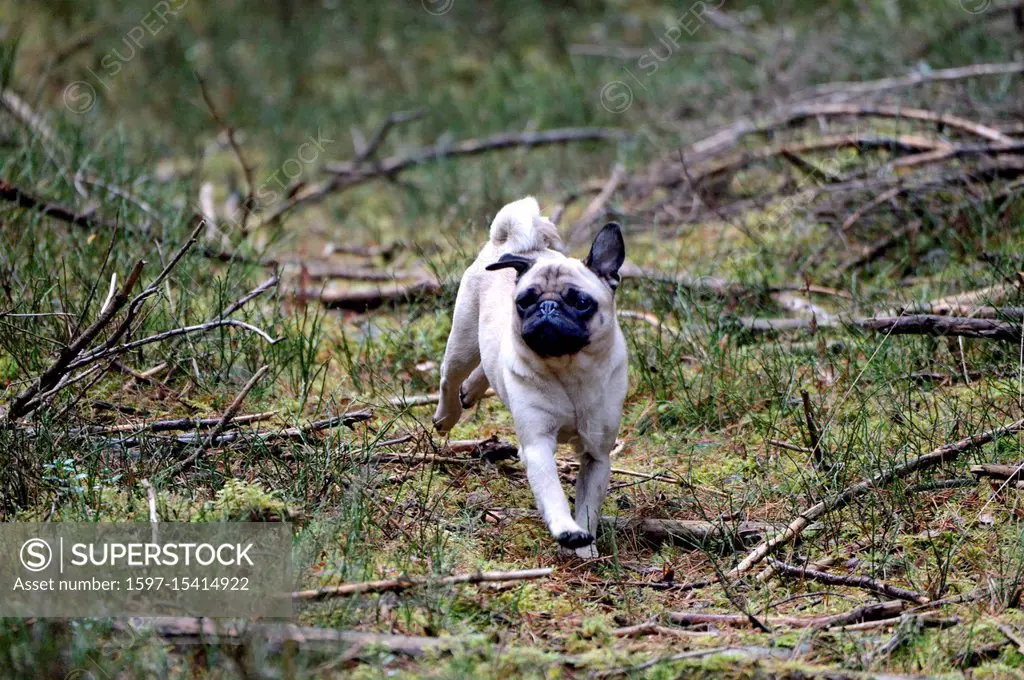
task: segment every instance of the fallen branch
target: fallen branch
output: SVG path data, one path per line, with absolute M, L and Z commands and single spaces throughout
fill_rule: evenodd
M 682 592 L 688 592 L 694 590 L 702 589 L 719 583 L 718 578 L 682 583 L 678 583 L 671 581 L 634 581 L 622 582 L 621 585 L 631 587 L 640 587 L 663 591 Z
M 220 317 L 222 319 L 226 318 L 243 307 L 249 302 L 277 285 L 280 279 L 276 271 L 272 276 L 252 290 L 231 304 L 221 312 Z
M 307 648 L 314 647 L 334 651 L 340 646 L 386 650 L 391 653 L 415 657 L 429 652 L 446 650 L 464 643 L 466 639 L 457 637 L 436 638 L 305 627 L 288 624 L 251 623 L 247 625 L 238 625 L 218 620 L 176 617 L 134 619 L 142 628 L 151 630 L 156 635 L 178 645 L 222 645 L 226 644 L 249 645 L 256 643 L 266 645 L 271 652 L 279 652 L 291 645 Z M 115 628 L 135 634 L 139 632 L 136 626 L 114 621 Z
M 617 164 L 613 167 L 610 177 L 599 193 L 586 207 L 582 215 L 569 229 L 566 241 L 570 247 L 578 243 L 585 237 L 589 236 L 589 227 L 605 211 L 605 205 L 621 184 L 624 174 L 624 168 L 621 164 Z
M 144 262 L 138 261 L 119 291 L 100 314 L 97 319 L 64 349 L 49 368 L 13 399 L 8 407 L 6 420 L 9 425 L 37 408 L 42 402 L 35 398 L 42 393 L 50 392 L 59 384 L 77 367 L 74 362 L 99 335 L 121 309 L 129 303 L 129 295 L 140 277 Z
M 659 320 L 656 315 L 648 312 L 629 310 L 616 310 L 616 316 L 621 319 L 639 320 L 653 327 L 659 331 L 666 332 L 673 336 L 677 336 L 681 333 L 677 328 Z
M 355 256 L 365 258 L 374 258 L 379 257 L 386 261 L 393 259 L 397 251 L 403 248 L 404 244 L 400 241 L 394 241 L 390 243 L 381 245 L 367 245 L 328 243 L 325 247 L 327 252 L 331 254 L 342 254 Z
M 1024 462 L 1012 465 L 984 464 L 971 466 L 970 472 L 975 478 L 975 483 L 985 478 L 1003 482 L 1003 486 L 1012 482 L 1015 488 L 1024 488 Z
M 0 93 L 0 108 L 5 110 L 25 127 L 40 137 L 49 144 L 59 146 L 62 153 L 67 154 L 67 148 L 62 145 L 52 129 L 41 116 L 34 111 L 23 99 L 10 89 L 3 89 Z
M 954 68 L 916 72 L 906 76 L 869 81 L 835 82 L 819 85 L 797 93 L 793 99 L 800 100 L 816 99 L 824 97 L 840 95 L 847 98 L 869 94 L 876 94 L 890 90 L 906 88 L 928 83 L 953 81 L 985 76 L 1018 74 L 1024 72 L 1024 61 L 1001 63 L 978 64 Z
M 812 317 L 819 321 L 827 324 L 834 321 L 834 314 L 830 311 L 802 297 L 789 292 L 771 293 L 771 299 L 783 309 L 806 317 Z
M 300 263 L 302 277 L 310 281 L 335 280 L 344 280 L 378 282 L 393 282 L 399 280 L 414 278 L 423 278 L 423 272 L 401 271 L 386 271 L 365 267 L 347 267 L 330 265 L 318 268 L 309 266 L 305 263 Z
M 911 234 L 919 228 L 921 222 L 911 222 L 887 234 L 866 248 L 862 252 L 839 264 L 833 272 L 837 275 L 841 275 L 850 270 L 872 262 L 876 260 L 905 237 Z
M 438 403 L 440 399 L 440 393 L 429 393 L 431 394 L 405 395 L 390 398 L 386 401 L 390 406 L 404 408 L 432 405 Z
M 227 431 L 218 435 L 210 445 L 220 447 L 239 441 L 252 441 L 267 446 L 275 446 L 288 441 L 302 440 L 316 433 L 341 426 L 350 427 L 357 423 L 369 420 L 373 414 L 372 410 L 366 409 L 316 421 L 304 425 L 271 432 L 261 432 L 240 429 Z M 166 440 L 175 444 L 188 446 L 209 438 L 199 431 L 175 436 Z M 125 448 L 139 446 L 142 442 L 142 438 L 134 435 L 124 439 L 113 439 L 108 443 Z M 30 429 L 29 434 L 35 434 Z
M 881 333 L 894 335 L 909 334 L 979 338 L 1018 343 L 1021 339 L 1021 330 L 1017 325 L 1002 321 L 978 318 L 950 317 L 927 315 L 905 315 L 896 317 L 877 317 L 858 320 L 857 325 L 863 328 Z
M 370 454 L 361 460 L 367 460 L 371 462 L 396 463 L 404 463 L 410 466 L 431 463 L 442 465 L 446 464 L 457 465 L 478 465 L 481 459 L 492 461 L 496 459 L 488 456 L 468 457 L 445 456 L 437 454 L 410 452 L 382 452 Z M 511 458 L 512 456 L 503 456 L 499 459 Z
M 680 638 L 692 638 L 696 636 L 709 636 L 714 634 L 707 632 L 682 630 L 662 625 L 654 621 L 649 621 L 638 624 L 617 628 L 611 631 L 611 635 L 615 637 L 628 638 L 636 638 L 651 635 L 661 635 Z
M 767 558 L 767 562 L 779 573 L 828 585 L 835 585 L 851 587 L 869 591 L 891 598 L 908 601 L 917 604 L 925 604 L 931 601 L 927 597 L 919 593 L 895 586 L 890 585 L 865 576 L 846 576 L 793 565 L 771 558 Z
M 854 318 L 837 316 L 830 320 L 785 318 L 777 319 L 762 319 L 742 318 L 737 321 L 743 329 L 755 333 L 786 332 L 836 327 L 846 324 L 879 333 L 895 335 L 928 335 L 942 337 L 965 337 L 1019 343 L 1021 338 L 1021 328 L 1016 324 L 996 319 L 914 314 L 910 315 Z
M 280 431 L 267 433 L 251 433 L 254 438 L 265 444 L 274 444 L 292 440 L 301 440 L 312 434 L 341 426 L 350 427 L 354 424 L 368 420 L 372 417 L 374 411 L 367 409 L 315 421 L 306 425 L 288 428 Z M 222 433 L 211 445 L 218 446 L 238 440 L 247 433 L 241 430 Z M 184 442 L 196 441 L 195 435 L 190 435 L 186 437 L 179 437 L 177 441 Z
M 243 387 L 225 412 L 223 416 L 203 444 L 203 448 L 207 448 L 211 446 L 218 436 L 227 429 L 233 418 L 237 414 L 249 392 L 253 389 L 260 379 L 269 371 L 270 367 L 266 364 L 256 372 Z M 183 461 L 182 466 L 187 464 Z
M 767 625 L 794 628 L 809 628 L 821 630 L 863 622 L 898 618 L 907 606 L 902 600 L 892 600 L 884 602 L 865 605 L 841 614 L 817 617 L 786 617 L 780 616 L 766 617 L 762 619 Z M 729 614 L 683 611 L 669 613 L 669 621 L 681 625 L 713 625 L 742 626 L 751 625 L 748 617 L 742 614 Z
M 991 127 L 953 115 L 937 113 L 923 109 L 883 106 L 839 104 L 819 104 L 794 108 L 787 116 L 787 122 L 791 124 L 807 119 L 830 116 L 873 117 L 904 119 L 932 123 L 938 126 L 957 129 L 988 140 L 1002 144 L 1012 144 L 1014 139 Z
M 260 329 L 244 322 L 222 317 L 204 324 L 170 330 L 138 340 L 117 344 L 120 339 L 127 334 L 145 302 L 159 292 L 163 283 L 196 241 L 202 224 L 194 228 L 188 240 L 174 253 L 158 276 L 140 293 L 129 301 L 128 296 L 141 275 L 143 261 L 138 262 L 118 294 L 106 302 L 96 321 L 69 345 L 46 371 L 12 401 L 7 414 L 8 425 L 38 408 L 43 401 L 82 376 L 72 379 L 71 374 L 76 370 L 105 359 L 124 354 L 135 349 L 172 338 L 227 326 L 240 327 L 257 334 L 272 345 L 276 341 Z M 119 311 L 127 306 L 127 311 L 122 320 L 103 342 L 92 349 L 87 349 Z M 229 312 L 235 311 L 276 283 L 276 275 L 230 307 Z
M 874 630 L 881 628 L 911 624 L 915 626 L 934 628 L 947 628 L 959 625 L 963 622 L 959 617 L 944 618 L 932 613 L 913 615 L 909 611 L 898 617 L 857 623 L 836 627 L 831 630 L 838 632 L 858 632 Z
M 919 493 L 960 488 L 970 488 L 977 487 L 978 482 L 975 479 L 963 477 L 965 478 L 956 478 L 935 480 L 918 483 L 907 487 L 907 493 Z
M 815 318 L 793 318 L 759 319 L 745 317 L 738 320 L 739 325 L 744 329 L 756 334 L 763 333 L 780 333 L 804 330 L 815 330 L 819 328 L 827 328 L 837 326 L 841 323 L 840 318 L 833 321 L 820 322 Z
M 941 310 L 940 314 L 960 317 L 964 317 L 984 319 L 1007 319 L 1017 321 L 1024 319 L 1024 307 L 1006 307 L 984 306 L 954 305 L 950 305 Z
M 426 113 L 424 109 L 414 109 L 414 110 L 394 112 L 389 114 L 384 121 L 378 128 L 368 143 L 361 149 L 357 151 L 357 161 L 365 161 L 374 158 L 390 132 L 396 126 L 421 119 Z
M 593 673 L 590 677 L 596 678 L 619 677 L 637 677 L 641 671 L 661 665 L 718 656 L 748 660 L 759 660 L 768 659 L 791 660 L 793 656 L 793 651 L 779 647 L 735 646 L 723 646 L 709 649 L 698 649 L 666 656 L 658 657 L 645 662 L 629 666 L 618 667 Z M 889 680 L 902 680 L 892 676 L 888 676 Z M 831 680 L 837 680 L 834 673 L 830 675 Z M 861 677 L 857 680 L 866 680 Z
M 655 518 L 640 519 L 612 516 L 604 516 L 601 520 L 604 525 L 616 531 L 633 533 L 652 543 L 665 543 L 699 548 L 715 543 L 734 548 L 747 545 L 783 530 L 783 525 L 760 522 L 739 522 L 734 524 L 694 520 L 679 520 Z
M 449 440 L 446 445 L 447 451 L 469 453 L 476 457 L 483 458 L 511 458 L 518 454 L 518 446 L 500 439 L 496 434 L 488 438 L 475 440 Z
M 767 439 L 767 443 L 778 448 L 809 454 L 812 453 L 812 449 L 802 446 L 792 444 L 784 441 L 773 439 Z
M 77 368 L 112 355 L 120 355 L 148 345 L 165 341 L 169 339 L 199 333 L 204 333 L 217 328 L 228 327 L 237 327 L 256 334 L 269 344 L 274 344 L 278 341 L 259 328 L 247 323 L 233 319 L 218 319 L 205 323 L 168 330 L 148 337 L 99 350 L 83 357 L 72 363 L 71 368 Z
M 480 139 L 473 139 L 452 143 L 439 143 L 406 155 L 399 155 L 372 162 L 359 160 L 340 163 L 328 163 L 327 170 L 335 176 L 326 180 L 303 188 L 277 208 L 264 219 L 265 224 L 275 222 L 288 212 L 298 207 L 318 203 L 334 192 L 350 188 L 377 178 L 393 179 L 403 172 L 414 167 L 447 158 L 471 156 L 493 151 L 517 147 L 533 148 L 556 144 L 563 144 L 582 141 L 612 141 L 624 139 L 629 135 L 623 130 L 600 128 L 566 128 L 533 133 L 503 133 Z
M 882 487 L 897 479 L 956 460 L 962 453 L 992 441 L 1002 436 L 1020 431 L 1024 426 L 1024 418 L 1010 424 L 944 445 L 930 452 L 845 488 L 841 493 L 818 503 L 802 512 L 783 532 L 764 541 L 726 575 L 736 577 L 748 571 L 771 554 L 776 549 L 793 541 L 813 522 L 825 515 L 844 508 L 853 501 L 874 489 Z
M 950 146 L 940 147 L 894 160 L 884 168 L 875 172 L 887 172 L 898 173 L 905 172 L 907 168 L 916 168 L 941 162 L 969 156 L 984 155 L 1019 154 L 1024 151 L 1024 143 L 1015 142 L 1011 144 L 990 145 L 992 144 Z M 1022 168 L 1019 163 L 1011 162 L 1004 167 L 1015 176 L 1021 172 Z
M 936 299 L 925 303 L 910 305 L 889 314 L 895 316 L 902 312 L 913 313 L 948 314 L 954 313 L 953 310 L 966 306 L 975 306 L 981 303 L 994 304 L 1010 295 L 1018 286 L 1002 283 L 980 289 L 955 294 Z
M 402 578 L 322 587 L 317 589 L 293 592 L 292 597 L 293 601 L 321 601 L 326 599 L 389 592 L 399 592 L 416 587 L 444 587 L 454 585 L 544 579 L 553 572 L 552 567 L 528 570 L 512 571 L 478 572 L 438 578 Z
M 1024 72 L 1024 62 L 982 64 L 912 74 L 908 76 L 871 81 L 826 83 L 798 93 L 792 98 L 796 103 L 787 111 L 766 120 L 739 120 L 715 132 L 684 149 L 685 157 L 693 162 L 701 162 L 736 147 L 744 137 L 754 134 L 766 134 L 818 115 L 877 115 L 885 117 L 902 117 L 945 124 L 1005 144 L 1006 133 L 959 118 L 917 109 L 900 109 L 896 107 L 874 106 L 853 107 L 840 104 L 812 104 L 806 102 L 828 96 L 849 98 L 853 96 L 883 92 L 933 82 L 945 82 L 991 75 L 1008 75 Z M 630 185 L 681 183 L 682 179 L 677 168 L 673 167 L 659 177 L 631 180 Z M 780 147 L 771 155 L 779 155 L 784 149 L 790 153 L 800 153 L 796 148 Z
M 1016 646 L 1019 653 L 1024 654 L 1024 638 L 1022 638 L 1021 634 L 1009 626 L 990 617 L 989 622 L 997 628 L 1002 633 L 1004 637 Z
M 840 228 L 840 232 L 845 233 L 849 232 L 853 227 L 862 217 L 883 204 L 895 198 L 905 191 L 905 188 L 901 186 L 895 186 L 877 195 L 870 201 L 860 207 L 848 216 L 844 221 Z
M 735 155 L 726 159 L 700 167 L 691 175 L 680 166 L 672 166 L 656 180 L 656 184 L 670 188 L 686 183 L 696 185 L 707 179 L 727 173 L 735 173 L 750 165 L 786 156 L 796 156 L 816 152 L 837 150 L 843 148 L 899 150 L 911 153 L 912 157 L 921 156 L 925 153 L 952 152 L 957 148 L 945 142 L 939 142 L 920 135 L 871 136 L 846 134 L 822 137 L 808 142 L 794 143 L 790 142 Z M 651 181 L 644 179 L 635 183 L 649 188 Z M 959 153 L 967 153 L 967 147 L 963 147 Z M 1002 150 L 1012 150 L 1013 146 L 1007 146 Z M 984 147 L 989 153 L 993 147 Z
M 44 200 L 32 195 L 0 178 L 0 199 L 13 203 L 25 209 L 41 213 L 46 216 L 86 229 L 103 229 L 115 232 L 118 226 L 85 213 L 77 213 L 70 209 Z
M 229 406 L 218 423 L 192 454 L 172 467 L 166 474 L 169 478 L 184 471 L 192 465 L 204 451 L 214 446 L 220 436 L 226 429 L 240 409 L 246 397 L 264 375 L 268 372 L 270 367 L 266 365 L 258 370 L 246 383 Z
M 145 432 L 157 433 L 163 432 L 197 430 L 210 428 L 221 422 L 222 418 L 186 418 L 134 423 L 129 423 L 107 427 L 99 427 L 89 428 L 82 431 L 91 434 L 115 434 L 127 432 L 138 434 Z M 230 426 L 266 421 L 277 415 L 276 411 L 248 414 L 233 417 Z
M 368 420 L 372 417 L 373 413 L 372 409 L 365 409 L 311 422 L 304 426 L 298 426 L 286 429 L 279 432 L 269 434 L 264 438 L 268 441 L 278 441 L 303 438 L 313 433 L 341 426 L 350 427 L 354 424 Z
M 444 288 L 437 280 L 423 280 L 412 284 L 397 284 L 359 290 L 337 289 L 313 290 L 302 290 L 292 293 L 299 300 L 317 300 L 328 308 L 364 312 L 386 306 L 397 306 L 440 295 Z

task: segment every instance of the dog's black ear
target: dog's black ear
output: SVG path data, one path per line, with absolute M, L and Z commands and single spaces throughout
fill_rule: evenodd
M 524 273 L 534 265 L 535 261 L 532 259 L 513 254 L 504 254 L 495 262 L 485 267 L 486 270 L 493 271 L 509 268 L 515 269 L 517 273 L 517 279 Z
M 614 292 L 620 282 L 619 271 L 625 260 L 625 247 L 620 225 L 612 221 L 604 226 L 594 239 L 590 252 L 584 261 L 584 265 L 586 266 L 611 287 Z

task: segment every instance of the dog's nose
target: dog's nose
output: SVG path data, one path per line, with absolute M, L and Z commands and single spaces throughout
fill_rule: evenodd
M 555 313 L 558 309 L 558 303 L 553 300 L 546 300 L 541 302 L 539 306 L 539 310 L 542 316 L 549 316 Z

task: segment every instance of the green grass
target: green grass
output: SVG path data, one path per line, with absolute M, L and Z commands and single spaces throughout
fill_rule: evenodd
M 365 314 L 342 313 L 288 296 L 296 276 L 288 269 L 283 284 L 234 315 L 280 340 L 272 346 L 238 328 L 224 328 L 132 352 L 123 363 L 137 373 L 163 365 L 146 384 L 117 369 L 66 390 L 28 419 L 35 432 L 0 428 L 0 510 L 5 521 L 147 521 L 146 479 L 155 482 L 162 521 L 292 520 L 301 587 L 399 576 L 555 566 L 553 578 L 496 590 L 471 586 L 340 600 L 304 607 L 298 624 L 469 639 L 455 653 L 411 659 L 366 649 L 357 661 L 338 650 L 289 652 L 211 644 L 182 649 L 142 630 L 126 637 L 108 621 L 0 621 L 0 673 L 6 677 L 275 676 L 577 677 L 686 650 L 727 645 L 799 649 L 800 662 L 705 659 L 654 666 L 641 677 L 808 677 L 826 668 L 893 673 L 954 673 L 956 655 L 1002 638 L 990 618 L 1016 626 L 1024 568 L 1017 491 L 978 486 L 917 493 L 913 483 L 967 476 L 971 463 L 1021 461 L 1020 440 L 1007 437 L 947 465 L 872 492 L 778 555 L 786 560 L 857 559 L 852 571 L 941 597 L 988 585 L 992 598 L 943 610 L 961 625 L 913 631 L 887 655 L 877 653 L 892 631 L 756 634 L 726 627 L 716 636 L 618 638 L 611 630 L 679 609 L 735 610 L 720 585 L 684 593 L 626 585 L 670 572 L 678 582 L 706 579 L 735 565 L 736 554 L 646 544 L 628 531 L 601 537 L 602 559 L 589 565 L 563 560 L 538 519 L 519 463 L 414 467 L 372 462 L 378 442 L 409 433 L 412 440 L 393 449 L 431 453 L 430 407 L 396 408 L 388 399 L 435 390 L 455 292 Z M 968 16 L 957 2 L 727 3 L 740 29 L 706 23 L 650 75 L 632 59 L 580 55 L 572 44 L 657 48 L 669 22 L 688 8 L 650 2 L 468 3 L 437 17 L 415 2 L 375 6 L 325 2 L 190 3 L 109 75 L 104 62 L 153 6 L 144 2 L 0 3 L 1 80 L 43 116 L 52 140 L 0 111 L 0 178 L 41 197 L 119 224 L 117 231 L 83 229 L 0 203 L 0 409 L 50 365 L 59 349 L 98 315 L 113 273 L 122 281 L 137 260 L 146 260 L 140 290 L 189 236 L 201 184 L 212 182 L 218 203 L 245 184 L 233 153 L 205 108 L 195 74 L 200 72 L 222 118 L 235 128 L 258 185 L 273 177 L 311 134 L 332 140 L 301 173 L 312 182 L 325 162 L 347 159 L 391 112 L 423 108 L 424 118 L 395 128 L 381 155 L 505 131 L 595 125 L 640 131 L 621 144 L 590 143 L 442 161 L 346 192 L 246 237 L 228 234 L 232 250 L 290 260 L 321 258 L 325 245 L 400 245 L 387 257 L 334 256 L 336 265 L 425 270 L 452 284 L 484 240 L 489 218 L 506 201 L 534 193 L 547 211 L 583 185 L 602 184 L 617 161 L 634 177 L 679 159 L 675 151 L 733 120 L 765 117 L 774 103 L 817 83 L 901 75 L 913 69 L 1010 60 L 1020 43 L 1008 20 L 945 33 Z M 767 287 L 806 280 L 851 292 L 852 298 L 813 297 L 834 312 L 864 313 L 999 283 L 1014 276 L 1023 246 L 1019 189 L 1008 204 L 985 200 L 981 183 L 879 208 L 849 236 L 868 245 L 915 215 L 923 227 L 867 266 L 836 274 L 852 252 L 831 238 L 835 225 L 806 213 L 827 201 L 839 223 L 863 202 L 861 194 L 750 208 L 725 221 L 707 211 L 688 221 L 689 199 L 668 220 L 658 207 L 673 196 L 666 189 L 620 191 L 608 207 L 625 225 L 630 259 L 643 266 L 739 281 L 755 293 L 732 300 L 653 281 L 628 280 L 619 291 L 619 308 L 650 312 L 680 333 L 625 319 L 631 381 L 616 467 L 676 474 L 689 486 L 614 477 L 606 514 L 710 520 L 720 516 L 785 523 L 826 494 L 946 443 L 1021 417 L 1018 346 L 906 336 L 885 337 L 844 328 L 766 338 L 744 330 L 741 318 L 782 316 Z M 278 448 L 254 442 L 204 453 L 187 474 L 163 474 L 183 453 L 156 433 L 127 450 L 84 427 L 183 416 L 217 417 L 264 364 L 271 369 L 246 398 L 244 412 L 275 411 L 266 431 L 372 405 L 373 420 Z M 134 338 L 208 320 L 269 276 L 259 264 L 213 262 L 195 249 L 185 257 L 131 329 Z M 757 616 L 810 616 L 843 611 L 873 599 L 861 591 L 777 579 L 759 585 L 751 577 L 729 592 Z M 1003 123 L 1019 115 L 1020 80 L 1004 77 L 894 93 L 897 102 Z M 714 201 L 757 197 L 807 178 L 778 158 L 703 187 Z M 510 415 L 493 399 L 468 413 L 451 438 L 514 437 Z M 779 449 L 768 440 L 808 444 L 801 389 L 809 392 L 830 469 L 815 471 L 806 452 Z M 848 150 L 808 156 L 820 166 L 870 172 L 890 153 Z M 828 131 L 885 135 L 936 132 L 901 121 L 855 121 Z M 976 677 L 1019 676 L 1023 659 L 1011 645 L 976 667 Z M 617 79 L 632 85 L 634 103 L 620 115 L 602 107 L 601 88 Z M 96 105 L 81 115 L 65 107 L 67 87 L 79 80 L 95 87 Z M 950 377 L 934 383 L 911 378 L 921 370 Z M 563 232 L 590 198 L 569 206 Z M 775 141 L 754 135 L 738 152 Z M 729 53 L 729 47 L 754 50 L 753 61 Z

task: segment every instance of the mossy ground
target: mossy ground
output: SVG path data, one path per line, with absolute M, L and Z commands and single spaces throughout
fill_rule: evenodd
M 613 631 L 684 609 L 734 613 L 736 600 L 757 616 L 813 616 L 842 612 L 877 599 L 862 591 L 776 578 L 682 591 L 639 586 L 635 582 L 704 580 L 735 565 L 736 553 L 648 543 L 630 532 L 605 532 L 597 561 L 564 559 L 540 522 L 518 462 L 418 465 L 373 462 L 381 441 L 406 434 L 412 439 L 385 450 L 425 453 L 444 443 L 429 430 L 431 406 L 396 408 L 392 399 L 435 391 L 455 287 L 436 297 L 361 314 L 331 311 L 278 290 L 246 308 L 242 317 L 282 340 L 273 346 L 230 330 L 149 348 L 125 359 L 136 372 L 164 364 L 153 385 L 113 372 L 69 407 L 75 392 L 34 416 L 39 435 L 28 440 L 0 430 L 0 452 L 24 451 L 32 462 L 30 496 L 8 519 L 67 521 L 147 521 L 146 479 L 157 480 L 157 511 L 163 521 L 292 521 L 302 587 L 392 577 L 553 566 L 551 578 L 512 585 L 422 589 L 306 605 L 295 617 L 303 625 L 467 639 L 455 652 L 412 659 L 375 651 L 270 655 L 214 645 L 182 649 L 142 632 L 125 641 L 104 621 L 0 621 L 0 669 L 11 678 L 86 672 L 97 676 L 581 677 L 691 650 L 729 646 L 773 650 L 770 660 L 717 655 L 635 670 L 642 677 L 826 677 L 837 671 L 959 675 L 964 654 L 1004 639 L 994 622 L 1023 627 L 1018 593 L 1024 574 L 1018 491 L 978 486 L 918 492 L 913 483 L 966 476 L 971 463 L 1022 461 L 1019 438 L 1009 437 L 863 497 L 778 557 L 796 562 L 835 558 L 834 571 L 867 575 L 938 598 L 987 587 L 983 600 L 941 610 L 960 624 L 945 628 L 752 632 L 740 626 L 622 638 Z M 193 71 L 200 72 L 241 142 L 259 183 L 273 176 L 311 134 L 334 140 L 301 172 L 310 181 L 327 161 L 345 159 L 389 112 L 424 107 L 424 119 L 395 129 L 384 151 L 399 154 L 442 138 L 461 139 L 514 130 L 602 124 L 640 132 L 631 139 L 447 160 L 352 190 L 230 245 L 240 253 L 266 252 L 282 260 L 320 259 L 328 245 L 399 246 L 373 258 L 331 254 L 332 264 L 427 272 L 452 285 L 484 240 L 488 218 L 506 201 L 534 193 L 547 211 L 584 185 L 602 183 L 617 161 L 635 178 L 677 160 L 677 150 L 732 120 L 762 118 L 773 102 L 820 82 L 866 79 L 1019 56 L 1019 43 L 1007 22 L 979 22 L 947 37 L 968 16 L 957 2 L 730 3 L 724 11 L 739 24 L 707 24 L 635 89 L 632 107 L 617 115 L 601 104 L 602 87 L 636 62 L 573 53 L 575 44 L 655 46 L 681 8 L 655 3 L 470 3 L 459 0 L 442 16 L 424 10 L 435 4 L 192 3 L 158 35 L 150 36 L 84 116 L 62 109 L 67 84 L 87 78 L 150 8 L 144 3 L 0 3 L 4 82 L 44 113 L 60 147 L 1 116 L 0 177 L 33 193 L 134 226 L 153 225 L 145 239 L 78 230 L 6 204 L 0 207 L 0 405 L 45 368 L 70 332 L 59 316 L 28 320 L 3 314 L 65 312 L 89 321 L 113 271 L 123 275 L 138 257 L 157 263 L 185 239 L 200 183 L 212 182 L 218 202 L 243 183 L 233 155 L 203 106 Z M 625 225 L 630 260 L 643 268 L 736 280 L 753 293 L 726 297 L 654 281 L 630 279 L 619 290 L 619 308 L 649 312 L 674 331 L 623 318 L 631 355 L 631 383 L 615 466 L 644 473 L 670 472 L 682 485 L 615 475 L 605 512 L 632 518 L 786 521 L 846 485 L 946 443 L 1021 417 L 1020 348 L 1006 343 L 875 335 L 847 327 L 768 337 L 749 333 L 739 319 L 782 316 L 769 287 L 804 282 L 834 287 L 845 295 L 812 297 L 834 313 L 863 314 L 1012 280 L 1024 242 L 1020 200 L 986 202 L 985 185 L 879 209 L 844 243 L 829 220 L 807 217 L 821 187 L 810 183 L 799 201 L 771 201 L 729 216 L 672 205 L 673 190 L 624 191 L 608 205 Z M 282 447 L 252 445 L 208 451 L 190 473 L 162 480 L 173 447 L 156 435 L 129 451 L 72 430 L 86 425 L 221 414 L 262 364 L 272 368 L 245 401 L 245 412 L 276 412 L 257 428 L 268 432 L 347 410 L 373 407 L 372 420 Z M 214 263 L 193 253 L 185 259 L 136 333 L 203 321 L 267 277 L 256 265 Z M 1020 82 L 1006 77 L 892 95 L 907 106 L 941 102 L 962 115 L 1009 120 L 1019 113 Z M 788 163 L 771 161 L 743 169 L 711 193 L 754 199 L 808 179 Z M 515 438 L 508 412 L 493 398 L 468 412 L 451 439 Z M 840 274 L 836 266 L 904 221 L 911 208 L 926 226 L 867 265 Z M 868 172 L 892 159 L 888 151 L 842 149 L 808 157 L 822 167 Z M 975 677 L 1019 677 L 1024 657 L 1011 645 L 969 663 Z M 809 444 L 800 390 L 809 392 L 829 469 L 815 471 L 808 454 L 771 443 Z M 948 134 L 902 121 L 836 123 L 831 134 Z M 75 170 L 134 191 L 130 198 L 99 190 L 80 196 Z M 562 231 L 583 213 L 582 199 L 568 206 Z M 735 56 L 737 46 L 756 51 L 753 61 Z M 84 43 L 56 60 L 54 45 L 71 46 Z M 838 222 L 858 206 L 837 204 Z M 771 141 L 755 136 L 738 153 Z M 819 134 L 812 125 L 792 139 Z M 1018 292 L 999 304 L 1020 305 Z

